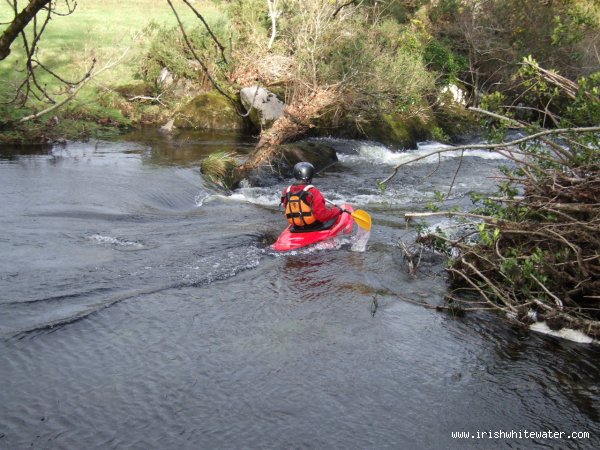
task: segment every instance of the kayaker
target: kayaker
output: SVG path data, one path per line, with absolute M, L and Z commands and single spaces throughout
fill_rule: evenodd
M 294 176 L 298 181 L 287 188 L 282 192 L 281 202 L 285 209 L 285 214 L 288 221 L 293 226 L 292 231 L 296 232 L 322 230 L 332 227 L 343 210 L 337 207 L 328 208 L 321 192 L 311 184 L 315 170 L 313 165 L 307 162 L 299 162 L 294 167 L 293 172 Z

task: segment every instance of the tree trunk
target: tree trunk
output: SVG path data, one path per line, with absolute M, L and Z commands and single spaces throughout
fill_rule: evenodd
M 51 3 L 51 0 L 31 0 L 21 12 L 15 16 L 13 20 L 0 37 L 0 61 L 3 60 L 10 55 L 11 50 L 10 48 L 13 42 L 40 10 L 44 8 L 47 5 Z

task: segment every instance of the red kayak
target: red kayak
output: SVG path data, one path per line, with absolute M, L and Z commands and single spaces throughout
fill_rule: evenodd
M 333 226 L 325 230 L 301 232 L 291 232 L 291 225 L 284 230 L 273 245 L 273 249 L 277 251 L 285 251 L 294 250 L 300 248 L 333 238 L 341 234 L 350 234 L 353 229 L 354 219 L 349 213 L 342 213 Z M 345 204 L 341 208 L 353 213 L 354 209 L 349 205 Z

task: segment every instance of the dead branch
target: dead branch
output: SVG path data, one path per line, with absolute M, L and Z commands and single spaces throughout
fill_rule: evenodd
M 320 116 L 324 110 L 334 102 L 337 96 L 337 85 L 313 90 L 307 93 L 300 99 L 285 107 L 283 116 L 276 120 L 268 130 L 262 132 L 255 151 L 247 161 L 238 168 L 238 173 L 241 178 L 250 171 L 262 165 L 269 164 L 271 160 L 279 151 L 279 146 L 292 140 L 304 134 L 313 126 L 312 122 Z
M 277 9 L 278 4 L 278 0 L 267 0 L 269 12 L 269 16 L 271 20 L 271 36 L 267 48 L 270 50 L 272 47 L 276 37 L 277 31 L 277 19 L 281 13 Z
M 541 130 L 524 137 L 499 144 L 449 147 L 406 161 L 396 168 L 421 159 L 451 151 L 487 148 L 511 159 L 519 169 L 501 177 L 504 181 L 521 187 L 523 195 L 486 198 L 499 203 L 498 208 L 485 203 L 481 213 L 445 212 L 405 213 L 406 220 L 422 217 L 448 216 L 468 219 L 460 233 L 463 237 L 450 239 L 443 233 L 426 233 L 418 237 L 418 242 L 453 255 L 453 265 L 447 269 L 455 292 L 467 289 L 470 293 L 474 292 L 493 308 L 510 314 L 511 320 L 524 324 L 531 323 L 531 311 L 557 328 L 568 327 L 578 329 L 596 338 L 600 338 L 600 263 L 600 156 L 598 152 L 598 134 L 600 126 Z M 518 151 L 512 147 L 535 139 L 548 146 L 540 152 L 523 147 Z M 475 111 L 506 122 L 509 126 L 524 129 L 525 125 L 504 116 L 475 109 Z M 472 221 L 489 224 L 489 228 L 478 226 Z M 582 133 L 590 134 L 581 140 Z
M 27 100 L 31 97 L 39 101 L 43 101 L 53 104 L 57 102 L 44 86 L 38 80 L 38 72 L 43 70 L 65 87 L 76 85 L 80 82 L 69 82 L 40 62 L 35 56 L 38 51 L 38 45 L 52 17 L 57 16 L 68 16 L 74 12 L 77 4 L 68 0 L 62 0 L 66 6 L 66 12 L 58 12 L 58 1 L 32 1 L 19 13 L 16 0 L 11 3 L 14 15 L 13 20 L 0 38 L 0 55 L 8 56 L 10 52 L 10 46 L 20 34 L 25 54 L 24 65 L 24 78 L 17 87 L 13 99 L 2 103 L 9 104 L 19 101 L 22 106 L 26 104 Z M 38 19 L 42 11 L 44 10 L 43 19 Z M 12 32 L 17 32 L 16 36 L 12 36 Z
M 405 259 L 407 260 L 409 274 L 414 277 L 420 264 L 421 259 L 423 251 L 423 245 L 419 246 L 418 251 L 411 249 L 409 249 L 405 242 L 401 242 L 400 245 L 403 251 Z
M 226 48 L 222 45 L 202 15 L 190 4 L 188 0 L 183 0 L 184 2 L 194 13 L 201 21 L 215 43 L 219 49 L 223 60 L 227 64 L 228 62 L 225 53 Z
M 405 221 L 408 221 L 419 218 L 436 217 L 461 217 L 466 218 L 477 219 L 496 224 L 500 222 L 505 222 L 493 217 L 475 214 L 456 211 L 439 211 L 435 212 L 408 212 L 404 214 Z
M 356 3 L 358 1 L 356 0 L 351 0 L 347 2 L 342 4 L 339 6 L 337 8 L 332 15 L 332 18 L 336 18 L 336 17 L 342 9 Z

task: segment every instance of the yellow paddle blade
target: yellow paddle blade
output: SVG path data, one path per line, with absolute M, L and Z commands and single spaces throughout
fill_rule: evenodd
M 371 217 L 366 211 L 360 210 L 356 210 L 350 214 L 354 219 L 358 226 L 370 232 L 372 226 L 372 222 Z

